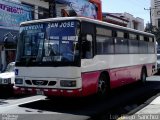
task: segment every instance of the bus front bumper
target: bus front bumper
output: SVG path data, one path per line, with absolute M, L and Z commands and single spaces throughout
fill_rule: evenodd
M 34 88 L 18 87 L 14 86 L 14 94 L 25 94 L 38 95 L 53 96 L 57 96 L 72 97 L 80 97 L 84 96 L 82 94 L 82 89 L 64 90 L 66 89 L 56 89 L 40 88 Z

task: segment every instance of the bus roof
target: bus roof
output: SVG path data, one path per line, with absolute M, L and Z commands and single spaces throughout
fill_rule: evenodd
M 121 26 L 109 23 L 97 20 L 84 17 L 59 17 L 55 18 L 51 18 L 43 19 L 34 20 L 23 22 L 19 25 L 21 25 L 34 23 L 49 22 L 58 21 L 73 20 L 84 21 L 93 23 L 101 25 L 105 25 L 106 26 L 115 28 L 128 31 L 133 32 L 139 33 L 140 34 L 144 34 L 152 36 L 154 36 L 154 35 L 150 33 L 137 30 L 134 29 Z

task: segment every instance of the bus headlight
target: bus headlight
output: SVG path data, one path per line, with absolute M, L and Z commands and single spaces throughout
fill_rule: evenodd
M 23 84 L 23 79 L 21 78 L 15 78 L 15 84 Z
M 60 82 L 60 86 L 65 87 L 76 87 L 76 80 L 61 80 Z

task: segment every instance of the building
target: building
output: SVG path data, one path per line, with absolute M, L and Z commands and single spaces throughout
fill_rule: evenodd
M 127 27 L 129 21 L 125 18 L 123 17 L 125 16 L 120 16 L 119 14 L 121 13 L 103 13 L 103 21 L 114 24 L 122 26 Z
M 125 12 L 126 13 L 103 13 L 103 20 L 107 22 L 119 25 L 130 28 L 142 31 L 144 31 L 144 19 L 138 17 L 134 17 L 134 16 L 130 14 Z
M 50 16 L 52 17 L 56 17 L 73 16 L 82 16 L 89 17 L 95 19 L 100 19 L 101 14 L 102 16 L 102 12 L 97 10 L 97 9 L 99 10 L 98 5 L 100 6 L 100 10 L 101 10 L 101 0 L 68 0 L 18 0 L 23 4 L 25 4 L 30 6 L 34 9 L 33 10 L 34 19 L 37 19 L 46 18 Z M 53 12 L 57 15 L 49 15 L 49 13 L 51 13 Z M 53 11 L 54 9 L 51 9 L 55 7 L 55 8 L 56 11 Z M 52 6 L 52 8 L 51 7 L 49 6 Z
M 152 26 L 154 26 L 158 28 L 160 27 L 160 0 L 151 0 L 151 9 L 150 7 L 151 13 L 151 20 Z
M 152 31 L 155 32 L 156 40 L 157 38 L 158 47 L 156 48 L 160 48 L 160 37 L 159 33 L 160 29 L 160 0 L 151 0 L 151 4 L 150 11 L 151 15 L 150 13 L 151 20 L 151 24 L 147 26 L 149 27 L 147 28 L 151 28 L 152 26 Z
M 32 9 L 31 7 L 24 4 L 22 4 L 18 1 L 12 0 L 0 0 L 0 71 L 4 70 L 6 66 L 9 62 L 11 62 L 15 60 L 16 53 L 17 37 L 18 39 L 19 26 L 20 22 L 27 21 L 27 20 L 31 20 L 33 19 L 31 13 Z

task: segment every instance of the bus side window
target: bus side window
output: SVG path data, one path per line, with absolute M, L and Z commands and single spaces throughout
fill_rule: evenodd
M 93 36 L 88 34 L 82 37 L 82 58 L 84 58 L 89 59 L 93 57 L 92 43 L 93 38 L 91 37 Z

